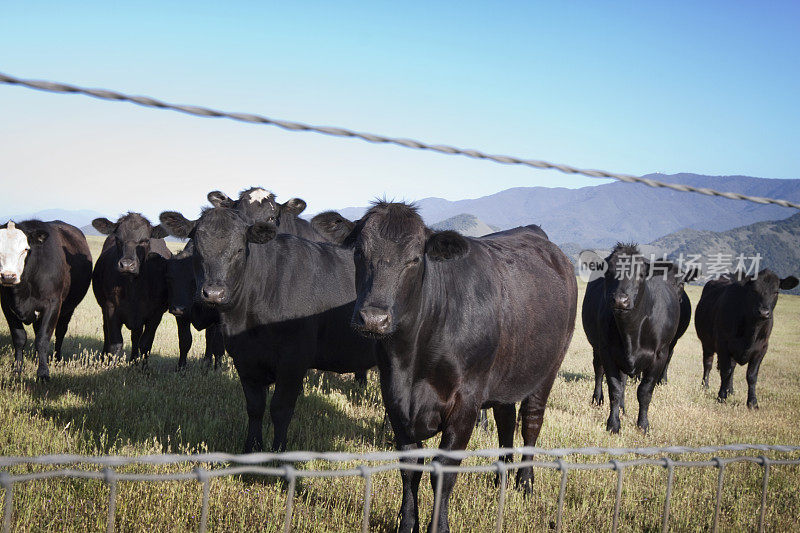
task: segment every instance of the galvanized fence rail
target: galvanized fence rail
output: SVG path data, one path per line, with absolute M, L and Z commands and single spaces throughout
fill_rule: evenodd
M 116 524 L 117 486 L 119 482 L 148 482 L 175 481 L 198 482 L 202 487 L 199 531 L 205 532 L 208 524 L 211 479 L 244 474 L 280 478 L 286 481 L 286 494 L 283 531 L 291 531 L 296 482 L 298 478 L 343 477 L 359 477 L 364 479 L 364 501 L 362 513 L 362 532 L 368 532 L 372 497 L 372 476 L 381 472 L 405 470 L 432 473 L 496 473 L 498 477 L 498 503 L 494 531 L 501 532 L 503 528 L 508 472 L 524 467 L 555 470 L 561 473 L 554 531 L 561 532 L 563 525 L 564 501 L 570 471 L 609 470 L 617 472 L 611 531 L 618 531 L 624 474 L 627 469 L 647 465 L 662 466 L 666 471 L 666 490 L 661 519 L 661 531 L 669 531 L 670 504 L 676 468 L 717 468 L 718 474 L 711 531 L 718 531 L 722 494 L 727 466 L 736 463 L 752 463 L 763 468 L 760 505 L 756 526 L 759 531 L 764 531 L 770 473 L 774 466 L 800 465 L 800 446 L 735 444 L 721 446 L 683 447 L 604 448 L 600 447 L 550 449 L 531 447 L 454 451 L 422 449 L 399 452 L 348 453 L 344 452 L 311 452 L 303 451 L 238 455 L 219 453 L 187 455 L 106 456 L 54 455 L 30 457 L 0 457 L 0 484 L 4 490 L 3 532 L 10 532 L 13 524 L 14 484 L 53 478 L 77 478 L 103 481 L 109 487 L 107 531 L 114 532 Z M 510 453 L 544 457 L 538 460 L 507 462 L 500 460 L 474 465 L 444 466 L 435 459 L 495 458 Z M 118 468 L 134 465 L 176 465 L 180 464 L 197 465 L 189 472 L 155 474 L 118 472 Z M 296 464 L 322 460 L 331 464 L 353 462 L 359 464 L 340 469 L 300 469 Z M 62 468 L 23 474 L 11 474 L 6 470 L 21 465 L 57 466 Z M 433 529 L 435 533 L 441 492 L 441 476 L 434 495 Z M 604 456 L 613 458 L 603 462 L 580 462 L 567 459 L 573 456 Z M 761 452 L 761 455 L 740 455 L 722 458 L 715 454 L 732 452 Z M 683 459 L 670 457 L 689 454 L 713 455 L 707 459 Z M 403 459 L 432 459 L 428 464 L 399 462 Z M 767 458 L 765 452 L 792 455 L 781 458 Z M 620 460 L 615 458 L 627 455 L 638 456 L 634 459 Z M 218 464 L 219 468 L 202 467 Z M 102 470 L 85 469 L 94 466 Z

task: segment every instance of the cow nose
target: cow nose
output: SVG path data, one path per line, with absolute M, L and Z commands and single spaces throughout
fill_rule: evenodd
M 0 275 L 0 281 L 4 284 L 13 284 L 17 283 L 18 278 L 16 273 L 10 272 L 2 272 Z
M 218 304 L 223 302 L 226 295 L 225 288 L 218 286 L 204 285 L 201 291 L 202 298 L 205 302 L 210 303 Z
M 760 308 L 759 309 L 759 314 L 761 318 L 765 319 L 769 319 L 771 315 L 771 309 L 763 307 L 762 307 Z
M 129 258 L 121 258 L 118 263 L 118 268 L 120 272 L 127 273 L 136 273 L 136 264 L 134 260 Z
M 620 294 L 615 296 L 614 300 L 614 304 L 616 308 L 623 309 L 628 309 L 630 306 L 630 297 L 626 294 Z
M 387 333 L 391 326 L 391 317 L 387 309 L 369 306 L 362 308 L 359 313 L 360 324 L 361 328 L 372 333 L 383 334 Z
M 185 313 L 185 308 L 181 306 L 171 306 L 169 310 L 170 313 L 177 317 L 183 316 Z

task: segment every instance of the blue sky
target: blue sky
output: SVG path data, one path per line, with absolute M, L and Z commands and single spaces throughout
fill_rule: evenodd
M 112 6 L 107 3 L 19 2 L 0 4 L 0 71 L 22 77 L 50 79 L 159 97 L 165 100 L 349 128 L 633 174 L 689 172 L 717 175 L 739 174 L 775 178 L 800 178 L 800 107 L 797 96 L 800 92 L 800 2 L 441 2 L 190 2 L 145 2 Z M 307 200 L 310 212 L 365 203 L 376 196 L 412 199 L 434 196 L 456 199 L 483 196 L 512 186 L 581 186 L 599 183 L 595 180 L 276 129 L 187 116 L 76 96 L 55 95 L 0 85 L 0 212 L 9 214 L 54 207 L 95 209 L 111 216 L 134 209 L 152 216 L 167 208 L 196 214 L 208 191 L 219 188 L 231 194 L 254 183 L 272 188 L 282 200 L 298 195 Z

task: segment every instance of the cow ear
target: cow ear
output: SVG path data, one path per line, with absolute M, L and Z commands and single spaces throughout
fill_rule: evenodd
M 246 236 L 248 242 L 259 244 L 263 244 L 275 238 L 277 233 L 276 226 L 271 224 L 260 222 L 258 222 L 248 227 Z
M 296 216 L 303 212 L 306 209 L 307 205 L 305 201 L 299 198 L 293 198 L 282 204 L 283 210 L 288 213 Z
M 447 261 L 461 258 L 467 254 L 469 249 L 469 243 L 465 237 L 455 231 L 447 230 L 432 233 L 427 240 L 425 248 L 425 252 L 428 257 L 435 261 Z
M 180 213 L 176 212 L 167 211 L 160 214 L 159 219 L 161 223 L 159 227 L 161 227 L 170 235 L 181 238 L 188 238 L 195 228 L 198 221 L 191 221 L 187 219 Z
M 157 239 L 162 239 L 168 236 L 168 232 L 161 224 L 152 228 L 150 237 Z
M 335 211 L 328 211 L 317 215 L 311 219 L 311 224 L 313 228 L 329 242 L 340 245 L 344 243 L 355 227 L 355 223 L 345 218 Z
M 223 207 L 230 208 L 234 207 L 235 202 L 229 197 L 224 193 L 220 191 L 213 191 L 207 194 L 208 201 L 215 207 Z
M 780 289 L 785 290 L 790 290 L 796 287 L 800 281 L 797 277 L 791 276 L 786 277 L 780 280 Z
M 40 245 L 44 243 L 50 235 L 45 229 L 37 228 L 25 233 L 28 241 L 30 245 Z
M 100 217 L 102 218 L 97 218 L 92 221 L 92 226 L 98 231 L 102 234 L 108 235 L 114 232 L 116 228 L 117 224 L 112 222 L 108 219 L 104 217 Z

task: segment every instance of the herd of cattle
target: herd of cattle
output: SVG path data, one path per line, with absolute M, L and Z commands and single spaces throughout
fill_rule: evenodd
M 26 323 L 34 326 L 39 379 L 48 380 L 50 339 L 55 331 L 54 360 L 58 360 L 69 320 L 91 285 L 103 315 L 103 354 L 122 356 L 122 325 L 131 330 L 131 360 L 147 356 L 163 314 L 168 311 L 177 318 L 181 367 L 192 343 L 191 327 L 206 331 L 205 362 L 216 367 L 225 351 L 231 356 L 246 396 L 248 426 L 244 452 L 263 449 L 262 426 L 268 385 L 275 384 L 269 411 L 274 429 L 273 450 L 286 449 L 288 427 L 308 368 L 355 374 L 360 381 L 373 366 L 378 366 L 383 400 L 399 450 L 413 449 L 440 432 L 442 449 L 465 449 L 481 409 L 493 408 L 501 447 L 511 447 L 518 415 L 524 444 L 533 447 L 540 431 L 547 399 L 572 337 L 576 317 L 578 289 L 572 263 L 539 226 L 531 225 L 476 238 L 427 228 L 412 204 L 376 202 L 360 220 L 352 222 L 334 212 L 321 213 L 309 222 L 299 217 L 306 203 L 296 198 L 279 205 L 271 192 L 250 187 L 235 200 L 218 191 L 208 194 L 210 204 L 195 221 L 175 212 L 163 212 L 156 227 L 138 213 L 128 213 L 115 222 L 97 218 L 92 225 L 107 237 L 94 268 L 86 239 L 79 229 L 60 221 L 9 222 L 0 228 L 0 301 L 10 329 L 15 357 L 13 372 L 21 372 Z M 602 376 L 606 375 L 610 407 L 607 429 L 618 433 L 626 376 L 638 376 L 639 428 L 648 431 L 648 408 L 656 383 L 664 379 L 675 344 L 690 324 L 691 304 L 682 286 L 698 273 L 681 271 L 670 263 L 650 264 L 634 245 L 618 245 L 607 259 L 606 275 L 588 284 L 582 310 L 583 327 L 593 348 L 596 379 L 593 402 L 603 403 Z M 703 350 L 703 385 L 707 386 L 715 352 L 721 377 L 720 401 L 730 393 L 734 364 L 747 364 L 748 407 L 757 408 L 755 389 L 759 366 L 766 352 L 779 289 L 795 288 L 799 280 L 764 270 L 756 275 L 733 274 L 706 283 L 694 319 Z M 418 529 L 417 494 L 421 473 L 402 470 L 401 532 Z M 447 507 L 456 474 L 444 473 L 438 531 L 448 531 Z M 162 239 L 168 235 L 189 239 L 184 249 L 173 256 Z M 530 491 L 531 467 L 517 471 L 517 485 Z M 628 275 L 619 275 L 627 256 Z M 459 463 L 442 457 L 444 466 Z M 651 275 L 658 266 L 665 275 Z

